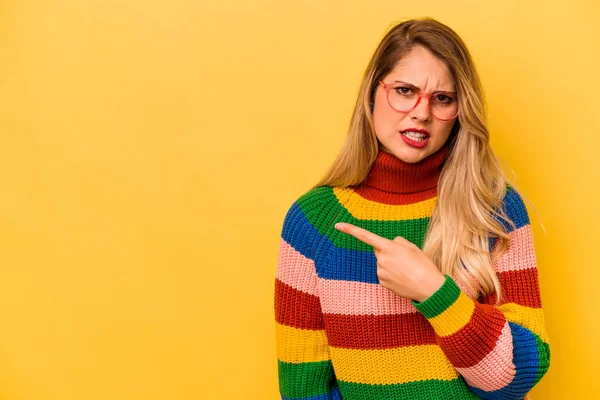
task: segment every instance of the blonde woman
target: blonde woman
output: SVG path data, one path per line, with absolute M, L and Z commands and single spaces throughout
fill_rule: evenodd
M 345 400 L 524 399 L 549 369 L 550 351 L 539 288 L 531 225 L 522 197 L 505 176 L 490 144 L 480 81 L 467 47 L 454 31 L 436 20 L 425 18 L 402 22 L 387 31 L 365 71 L 346 141 L 324 178 L 291 205 L 283 222 L 275 282 L 276 345 L 281 399 Z

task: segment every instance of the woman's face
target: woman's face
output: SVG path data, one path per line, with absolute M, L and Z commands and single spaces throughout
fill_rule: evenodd
M 386 97 L 386 91 L 382 85 L 378 85 L 375 95 L 373 113 L 376 135 L 380 144 L 380 149 L 395 156 L 405 162 L 415 163 L 434 153 L 444 145 L 450 134 L 456 119 L 448 121 L 442 121 L 436 118 L 430 113 L 429 100 L 423 97 L 417 106 L 409 112 L 405 113 L 399 112 L 390 107 Z M 420 89 L 420 92 L 430 93 L 440 91 L 456 92 L 455 84 L 451 74 L 446 64 L 435 56 L 427 49 L 421 46 L 415 46 L 409 53 L 398 62 L 392 72 L 383 78 L 383 83 L 392 83 L 396 80 L 410 84 Z M 428 139 L 423 147 L 417 147 L 406 142 L 410 139 L 403 137 L 401 132 L 413 128 L 427 131 Z

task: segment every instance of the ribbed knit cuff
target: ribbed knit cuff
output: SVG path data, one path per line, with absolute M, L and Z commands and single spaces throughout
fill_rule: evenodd
M 461 289 L 451 277 L 447 274 L 445 274 L 445 281 L 432 295 L 423 301 L 419 302 L 413 299 L 412 304 L 428 319 L 434 318 L 442 313 L 453 304 L 457 300 L 461 293 Z

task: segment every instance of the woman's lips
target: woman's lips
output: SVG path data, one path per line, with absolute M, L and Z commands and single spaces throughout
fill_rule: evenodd
M 423 141 L 417 141 L 410 138 L 405 135 L 401 132 L 400 135 L 403 141 L 412 147 L 419 148 L 420 148 L 424 147 L 427 143 L 429 139 L 429 135 L 427 135 Z
M 427 136 L 429 136 L 429 132 L 427 130 L 423 129 L 412 128 L 408 128 L 406 129 L 401 131 L 401 133 L 410 132 L 416 132 L 424 134 Z

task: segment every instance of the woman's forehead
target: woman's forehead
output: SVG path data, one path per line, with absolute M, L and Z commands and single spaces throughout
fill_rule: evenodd
M 426 89 L 430 88 L 436 90 L 454 91 L 455 87 L 453 77 L 446 63 L 432 54 L 429 50 L 419 46 L 417 46 L 397 62 L 393 69 L 386 77 L 386 82 L 398 81 L 410 83 L 422 89 Z

